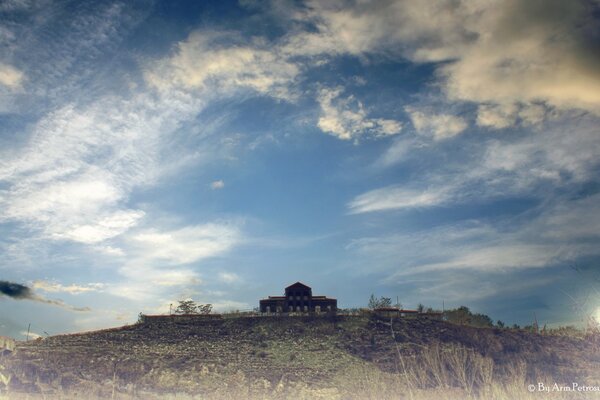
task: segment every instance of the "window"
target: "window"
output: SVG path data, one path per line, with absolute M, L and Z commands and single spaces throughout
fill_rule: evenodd
M 308 312 L 308 306 L 305 305 L 304 308 L 304 312 Z

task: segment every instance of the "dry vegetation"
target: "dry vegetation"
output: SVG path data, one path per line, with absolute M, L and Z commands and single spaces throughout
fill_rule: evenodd
M 595 337 L 578 337 L 538 334 L 516 330 L 465 327 L 434 320 L 414 319 L 385 320 L 370 316 L 339 316 L 335 317 L 267 317 L 182 320 L 166 324 L 141 324 L 83 334 L 57 336 L 20 344 L 15 354 L 0 361 L 5 368 L 0 373 L 11 379 L 5 386 L 5 398 L 16 399 L 134 399 L 243 399 L 430 399 L 547 399 L 600 398 L 599 392 L 570 392 L 530 393 L 526 386 L 537 383 L 600 386 L 600 349 Z

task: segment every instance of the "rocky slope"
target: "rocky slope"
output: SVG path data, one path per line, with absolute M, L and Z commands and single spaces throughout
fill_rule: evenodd
M 520 331 L 463 327 L 430 319 L 381 319 L 374 316 L 361 316 L 198 318 L 182 319 L 158 323 L 144 323 L 88 333 L 56 336 L 34 341 L 17 343 L 17 352 L 0 360 L 4 367 L 4 375 L 12 377 L 7 389 L 14 395 L 36 393 L 46 398 L 84 395 L 102 398 L 165 396 L 171 394 L 223 397 L 237 390 L 288 397 L 287 388 L 307 388 L 314 391 L 306 397 L 314 398 L 323 393 L 332 398 L 352 398 L 357 380 L 366 379 L 365 385 L 384 386 L 402 376 L 401 387 L 418 390 L 456 388 L 469 394 L 484 393 L 492 383 L 522 381 L 519 385 L 538 381 L 571 382 L 600 385 L 600 346 L 591 339 L 539 335 Z

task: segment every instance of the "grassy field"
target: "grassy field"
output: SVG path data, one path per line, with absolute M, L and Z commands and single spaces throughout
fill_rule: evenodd
M 600 398 L 600 392 L 564 391 L 574 385 L 600 386 L 600 347 L 596 336 L 579 337 L 546 335 L 514 330 L 466 327 L 429 319 L 399 319 L 394 321 L 364 315 L 360 316 L 316 317 L 248 317 L 175 321 L 156 324 L 139 324 L 89 333 L 57 336 L 18 344 L 16 353 L 0 360 L 3 381 L 0 385 L 4 398 L 17 399 L 281 399 L 557 399 Z M 539 392 L 540 383 L 549 388 L 548 392 Z M 535 385 L 535 391 L 529 391 L 528 385 Z

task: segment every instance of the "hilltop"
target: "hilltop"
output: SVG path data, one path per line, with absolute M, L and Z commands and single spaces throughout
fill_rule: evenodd
M 423 318 L 382 319 L 373 315 L 337 316 L 325 316 L 206 318 L 176 318 L 158 323 L 140 323 L 123 327 L 79 334 L 61 335 L 28 342 L 18 342 L 16 353 L 1 360 L 11 377 L 9 388 L 12 398 L 37 393 L 40 398 L 251 398 L 335 398 L 416 398 L 443 397 L 523 398 L 528 395 L 526 384 L 544 382 L 573 383 L 600 385 L 600 346 L 591 339 L 541 335 L 515 330 L 459 326 L 442 321 Z

